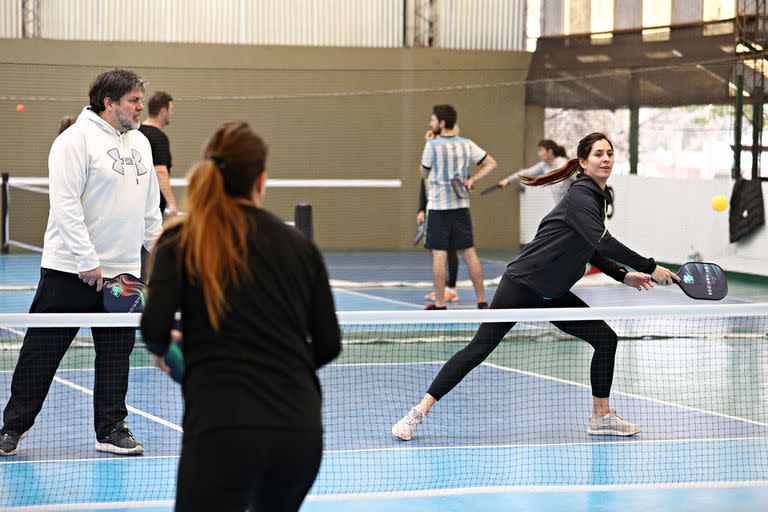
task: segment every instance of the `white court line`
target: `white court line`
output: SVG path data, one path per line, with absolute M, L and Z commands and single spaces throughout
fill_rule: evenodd
M 164 419 L 141 410 L 131 406 L 126 405 L 128 411 L 143 417 L 179 432 L 183 432 L 182 427 Z M 55 376 L 54 381 L 91 396 L 93 396 L 93 391 L 77 384 L 57 376 Z
M 18 336 L 22 337 L 26 334 L 25 333 L 19 330 L 8 327 L 0 327 L 0 330 L 2 330 L 10 332 Z
M 323 450 L 323 455 L 342 453 L 369 453 L 415 451 L 468 450 L 496 450 L 512 448 L 543 448 L 565 446 L 626 445 L 649 444 L 659 444 L 730 443 L 736 441 L 768 441 L 768 437 L 731 437 L 725 438 L 671 439 L 638 439 L 630 441 L 581 441 L 574 443 L 537 443 L 469 445 L 451 446 L 409 446 L 381 448 L 362 448 L 354 450 Z M 143 455 L 139 457 L 86 457 L 78 459 L 50 459 L 28 460 L 2 460 L 0 466 L 15 464 L 47 464 L 89 462 L 139 462 L 143 460 L 158 459 L 178 459 L 180 455 Z
M 513 494 L 535 492 L 598 492 L 696 489 L 727 489 L 761 487 L 768 487 L 768 480 L 754 480 L 756 481 L 720 482 L 695 482 L 652 484 L 590 485 L 537 485 L 486 487 L 462 487 L 447 489 L 429 489 L 417 491 L 374 492 L 355 494 L 310 494 L 305 501 L 353 501 L 412 498 L 428 498 L 442 496 L 454 496 L 472 494 Z M 165 501 L 134 501 L 98 503 L 73 503 L 62 505 L 39 505 L 28 507 L 13 507 L 5 509 L 10 512 L 47 512 L 71 510 L 100 510 L 137 509 L 153 507 L 174 507 L 174 500 Z
M 423 308 L 423 304 L 419 304 L 391 299 L 361 292 L 345 289 L 339 288 L 335 288 L 332 290 L 369 299 L 372 299 L 399 305 L 402 305 L 414 307 Z
M 576 446 L 615 445 L 660 444 L 724 443 L 738 441 L 768 441 L 768 437 L 736 437 L 732 438 L 703 438 L 669 439 L 647 440 L 639 438 L 623 441 L 619 440 L 615 441 L 574 442 L 554 443 L 532 443 L 485 445 L 434 446 L 425 447 L 419 446 L 411 446 L 340 450 L 324 450 L 323 454 L 350 453 L 365 453 L 411 451 L 430 451 L 453 450 L 501 449 Z
M 59 368 L 61 369 L 57 369 L 57 373 L 62 372 L 84 371 L 87 372 L 94 372 L 96 368 L 67 368 L 63 369 Z M 156 370 L 157 368 L 153 366 L 132 366 L 129 371 L 140 370 Z M 14 370 L 1 370 L 0 374 L 5 373 L 13 373 Z
M 401 366 L 424 365 L 429 365 L 444 364 L 444 361 L 425 361 L 421 362 L 401 362 L 393 363 L 389 362 L 385 363 L 336 363 L 323 367 L 323 370 L 327 371 L 335 367 L 358 366 Z
M 521 486 L 475 487 L 368 493 L 353 494 L 309 495 L 304 501 L 317 502 L 360 501 L 364 500 L 395 499 L 465 495 L 476 494 L 511 494 L 537 492 L 541 493 L 564 492 L 600 492 L 623 491 L 668 490 L 701 489 L 723 489 L 768 487 L 768 480 L 752 481 L 673 483 L 599 485 Z M 154 507 L 173 507 L 175 503 L 173 500 L 157 501 L 115 502 L 51 505 L 43 505 L 6 508 L 10 512 L 52 512 L 57 511 L 135 509 Z
M 727 443 L 737 441 L 768 441 L 768 437 L 743 437 L 741 438 L 707 438 L 646 440 L 638 439 L 630 441 L 606 441 L 584 442 L 554 443 L 532 443 L 510 444 L 484 445 L 434 446 L 428 447 L 412 446 L 359 449 L 337 450 L 323 450 L 323 455 L 332 454 L 392 452 L 409 451 L 427 451 L 497 449 L 576 446 L 617 445 L 658 444 L 658 445 L 669 444 L 718 443 Z M 87 462 L 139 462 L 143 460 L 158 459 L 178 459 L 180 455 L 164 455 L 150 456 L 144 455 L 140 457 L 100 458 L 59 459 L 23 460 L 4 460 L 0 463 L 0 467 L 4 465 L 72 463 Z
M 128 462 L 128 463 L 154 459 L 178 459 L 180 455 L 159 455 L 155 456 L 147 455 L 143 455 L 139 457 L 129 457 L 119 456 L 110 458 L 106 457 L 83 458 L 77 459 L 53 459 L 31 460 L 4 460 L 0 462 L 0 466 L 16 464 L 44 464 L 67 463 L 92 462 Z
M 73 511 L 88 510 L 109 510 L 132 509 L 139 509 L 163 507 L 168 507 L 172 508 L 176 503 L 172 500 L 166 500 L 162 501 L 153 501 L 119 502 L 89 503 L 76 504 L 44 505 L 15 507 L 5 508 L 4 511 L 23 512 Z
M 421 497 L 431 497 L 473 494 L 491 494 L 541 492 L 595 492 L 649 490 L 698 489 L 722 489 L 735 488 L 768 487 L 768 479 L 759 481 L 708 482 L 678 483 L 636 484 L 601 485 L 522 486 L 476 487 L 387 492 L 356 494 L 320 495 L 311 495 L 306 498 L 307 501 L 347 501 L 377 499 L 391 499 Z
M 683 405 L 632 393 L 617 391 L 613 394 L 617 394 L 638 399 L 646 400 L 652 402 L 686 410 L 712 415 L 760 426 L 768 427 L 768 423 L 761 422 L 757 421 L 707 410 Z M 546 375 L 536 373 L 502 366 L 491 363 L 484 362 L 480 364 L 504 371 L 518 373 L 525 375 L 553 381 L 591 389 L 590 385 L 580 383 Z

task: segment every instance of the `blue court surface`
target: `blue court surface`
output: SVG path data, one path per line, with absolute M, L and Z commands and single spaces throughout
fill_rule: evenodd
M 543 506 L 551 499 L 553 505 L 564 498 L 591 503 L 611 502 L 627 491 L 653 490 L 658 500 L 696 494 L 701 500 L 714 484 L 712 497 L 737 496 L 740 504 L 766 501 L 764 453 L 768 447 L 768 425 L 619 393 L 614 394 L 615 407 L 630 414 L 645 429 L 638 438 L 594 438 L 585 434 L 583 412 L 572 404 L 589 402 L 590 392 L 587 387 L 488 364 L 482 365 L 447 397 L 410 443 L 395 441 L 387 429 L 428 384 L 440 363 L 405 364 L 335 365 L 320 371 L 323 387 L 334 390 L 324 405 L 326 433 L 324 465 L 304 510 L 392 510 L 407 505 L 426 510 L 456 510 L 469 493 L 482 510 L 502 510 L 501 505 L 530 500 Z M 70 394 L 65 406 L 47 404 L 37 421 L 38 425 L 55 425 L 59 416 L 67 415 L 67 452 L 63 454 L 46 449 L 46 439 L 54 433 L 52 428 L 33 429 L 18 456 L 0 461 L 0 485 L 8 507 L 73 506 L 84 503 L 123 503 L 140 494 L 146 503 L 168 503 L 173 497 L 181 421 L 179 387 L 168 379 L 149 379 L 155 368 L 133 368 L 127 402 L 131 408 L 128 421 L 147 449 L 143 457 L 129 458 L 98 454 L 93 450 L 91 402 L 92 370 L 63 370 L 58 373 L 52 395 Z M 506 400 L 499 402 L 493 393 L 482 397 L 466 392 L 487 384 Z M 539 407 L 533 410 L 525 390 L 535 389 Z M 0 389 L 8 389 L 10 373 L 0 374 Z M 403 389 L 414 391 L 406 404 L 402 403 Z M 69 479 L 78 485 L 69 493 L 63 491 Z M 363 372 L 366 376 L 364 389 L 355 384 Z M 719 473 L 717 482 L 710 481 L 714 469 Z
M 319 372 L 325 390 L 324 419 L 326 434 L 323 466 L 302 512 L 419 510 L 424 511 L 640 511 L 657 510 L 696 511 L 768 511 L 767 423 L 715 412 L 715 408 L 685 406 L 637 394 L 613 392 L 611 404 L 644 429 L 639 436 L 628 438 L 592 437 L 585 433 L 591 392 L 583 383 L 485 362 L 444 399 L 408 444 L 393 440 L 389 427 L 419 399 L 443 361 L 332 364 Z M 92 404 L 94 374 L 91 369 L 60 369 L 50 391 L 58 400 L 49 400 L 17 456 L 0 459 L 0 509 L 35 510 L 172 510 L 181 434 L 181 389 L 169 379 L 158 379 L 155 368 L 133 367 L 127 400 L 131 430 L 146 445 L 143 457 L 127 458 L 98 453 L 93 449 Z M 429 262 L 424 254 L 408 253 L 399 258 L 363 253 L 357 256 L 326 254 L 332 280 L 370 281 L 375 266 L 378 280 L 397 279 L 418 282 L 429 280 Z M 338 310 L 410 310 L 422 308 L 429 286 L 384 287 L 368 284 L 358 287 L 343 286 L 334 289 Z M 627 287 L 602 285 L 575 288 L 575 292 L 591 305 L 687 304 L 694 302 L 672 287 L 640 293 Z M 34 255 L 0 256 L 0 286 L 23 286 L 36 283 L 40 259 Z M 0 291 L 0 312 L 26 312 L 34 290 Z M 6 403 L 12 372 L 0 372 L 0 402 Z M 750 370 L 762 372 L 761 388 L 751 399 L 766 403 L 768 369 Z M 461 301 L 453 307 L 474 308 L 473 289 L 460 288 Z M 731 293 L 730 302 L 751 302 L 764 291 L 750 289 L 750 294 Z M 485 261 L 486 278 L 501 275 L 505 262 Z M 47 442 L 54 435 L 66 435 L 66 453 L 50 448 Z M 65 420 L 67 432 L 56 431 L 55 425 Z

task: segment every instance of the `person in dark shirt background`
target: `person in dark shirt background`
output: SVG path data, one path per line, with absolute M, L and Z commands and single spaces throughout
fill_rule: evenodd
M 168 217 L 174 217 L 177 213 L 177 204 L 170 183 L 170 171 L 172 163 L 169 140 L 163 129 L 171 122 L 173 107 L 173 99 L 168 93 L 157 90 L 149 100 L 148 105 L 149 118 L 142 123 L 139 129 L 149 140 L 152 150 L 153 160 L 160 188 L 160 211 Z
M 667 286 L 680 279 L 669 270 L 637 254 L 612 237 L 605 224 L 609 204 L 612 199 L 605 189 L 614 163 L 613 145 L 602 133 L 591 133 L 579 142 L 576 158 L 570 160 L 562 167 L 538 177 L 521 177 L 528 186 L 552 185 L 570 179 L 572 175 L 579 173 L 566 195 L 540 223 L 536 236 L 507 268 L 492 300 L 490 309 L 589 307 L 569 289 L 583 276 L 586 264 L 590 263 L 618 281 L 642 291 L 650 287 L 653 281 Z M 603 321 L 558 321 L 553 324 L 563 331 L 586 341 L 594 348 L 590 376 L 593 398 L 592 411 L 587 432 L 592 435 L 630 436 L 640 432 L 640 426 L 623 420 L 609 404 L 609 398 L 618 339 L 614 331 Z M 408 441 L 436 402 L 449 392 L 473 369 L 487 358 L 513 326 L 515 322 L 482 324 L 471 342 L 448 360 L 438 373 L 421 402 L 392 427 L 392 434 L 399 439 Z M 615 262 L 622 262 L 638 271 L 629 271 Z
M 185 367 L 183 390 L 185 404 L 183 445 L 179 468 L 176 511 L 243 511 L 248 505 L 254 510 L 297 511 L 318 473 L 322 452 L 321 391 L 315 371 L 335 358 L 340 352 L 340 333 L 327 274 L 320 252 L 303 234 L 261 208 L 267 177 L 265 167 L 267 148 L 246 123 L 226 123 L 216 130 L 206 147 L 205 159 L 196 165 L 190 175 L 186 215 L 170 225 L 158 241 L 146 307 L 141 322 L 142 333 L 156 365 L 163 367 L 161 358 L 179 331 L 172 331 L 175 313 L 180 307 Z

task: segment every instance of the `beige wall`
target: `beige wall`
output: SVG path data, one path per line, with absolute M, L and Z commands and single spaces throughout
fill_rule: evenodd
M 457 51 L 426 49 L 362 49 L 72 42 L 41 40 L 0 40 L 0 170 L 15 176 L 47 176 L 47 155 L 61 116 L 78 113 L 87 102 L 87 91 L 92 78 L 105 69 L 116 66 L 132 68 L 151 81 L 149 93 L 165 89 L 176 98 L 173 123 L 167 127 L 174 160 L 172 175 L 180 178 L 199 156 L 204 140 L 221 121 L 246 119 L 270 144 L 269 169 L 272 178 L 402 178 L 402 189 L 271 189 L 265 206 L 288 220 L 296 203 L 307 202 L 314 205 L 316 239 L 323 248 L 407 249 L 411 246 L 418 195 L 418 165 L 431 108 L 434 103 L 452 103 L 458 108 L 462 134 L 475 140 L 498 160 L 501 168 L 477 186 L 481 189 L 527 163 L 544 126 L 540 111 L 526 111 L 523 85 L 441 91 L 305 97 L 311 94 L 432 88 L 457 85 L 524 81 L 530 55 L 526 53 Z M 472 211 L 478 248 L 515 249 L 519 239 L 517 195 L 507 191 L 483 197 L 473 196 Z M 40 246 L 47 214 L 47 199 L 14 190 L 11 207 L 13 237 Z M 14 107 L 19 101 L 26 104 L 25 113 L 16 113 Z M 234 96 L 268 96 L 237 101 Z M 274 98 L 280 95 L 306 96 L 299 98 Z

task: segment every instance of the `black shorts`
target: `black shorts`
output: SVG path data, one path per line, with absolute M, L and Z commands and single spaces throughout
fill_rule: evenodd
M 429 249 L 442 250 L 454 249 L 457 250 L 462 250 L 474 247 L 472 229 L 472 225 L 469 208 L 459 208 L 461 209 L 443 210 L 429 210 L 427 218 L 427 227 L 425 247 Z

